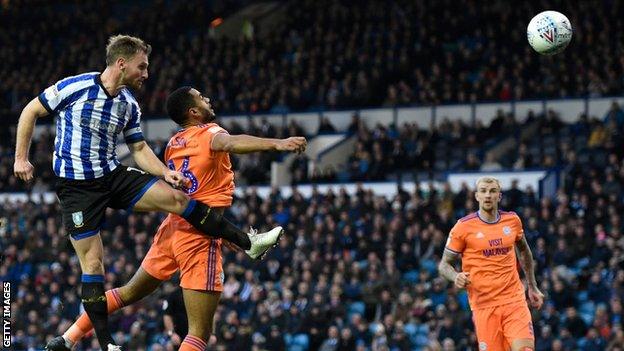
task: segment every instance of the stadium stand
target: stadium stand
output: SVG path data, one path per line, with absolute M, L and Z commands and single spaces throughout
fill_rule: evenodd
M 583 2 L 577 6 L 562 1 L 558 6 L 578 27 L 575 39 L 566 52 L 568 59 L 557 63 L 533 54 L 524 42 L 527 14 L 537 13 L 540 6 L 535 2 L 524 2 L 511 9 L 501 0 L 482 7 L 468 1 L 395 1 L 389 2 L 361 1 L 295 1 L 282 3 L 281 12 L 287 13 L 268 36 L 257 35 L 238 40 L 215 38 L 207 19 L 227 11 L 214 12 L 201 0 L 170 2 L 159 0 L 147 6 L 134 6 L 128 1 L 121 1 L 112 6 L 106 1 L 38 4 L 38 11 L 31 11 L 28 1 L 7 1 L 0 19 L 7 29 L 0 34 L 5 44 L 0 50 L 5 65 L 0 69 L 2 114 L 17 112 L 33 95 L 65 75 L 100 69 L 102 53 L 109 32 L 127 32 L 148 38 L 154 49 L 151 59 L 152 78 L 138 97 L 146 115 L 162 115 L 165 94 L 181 84 L 191 84 L 200 87 L 214 102 L 219 113 L 303 111 L 312 108 L 349 108 L 365 106 L 379 106 L 562 97 L 602 96 L 622 92 L 623 63 L 619 60 L 623 33 L 617 10 L 622 4 L 596 0 Z
M 350 195 L 342 191 L 314 194 L 310 199 L 297 195 L 284 199 L 276 192 L 265 200 L 252 193 L 236 201 L 230 213 L 239 223 L 263 228 L 278 223 L 286 224 L 291 235 L 261 263 L 252 264 L 241 255 L 230 254 L 226 259 L 226 287 L 217 328 L 219 343 L 214 349 L 251 349 L 251 345 L 273 350 L 266 345 L 283 344 L 289 350 L 316 350 L 324 344 L 387 344 L 390 349 L 401 349 L 401 344 L 417 351 L 436 343 L 463 350 L 474 341 L 465 295 L 436 278 L 435 265 L 453 220 L 476 208 L 469 189 L 454 193 L 449 191 L 429 193 L 430 189 L 420 189 L 389 200 L 368 191 Z M 554 198 L 535 199 L 520 189 L 509 190 L 501 207 L 518 211 L 525 222 L 526 234 L 538 264 L 538 279 L 547 295 L 547 307 L 537 313 L 538 350 L 557 349 L 553 345 L 560 342 L 584 349 L 589 344 L 617 345 L 622 336 L 621 322 L 624 317 L 621 305 L 624 294 L 623 226 L 621 218 L 624 172 L 621 142 L 620 138 L 605 142 L 608 161 L 607 166 L 580 161 L 569 151 L 566 175 L 570 178 Z M 78 267 L 60 229 L 57 205 L 36 206 L 31 203 L 2 203 L 6 226 L 0 240 L 5 250 L 0 279 L 17 282 L 16 319 L 16 340 L 24 347 L 41 345 L 45 338 L 58 333 L 80 309 L 71 289 L 78 279 Z M 144 255 L 160 218 L 157 214 L 124 214 L 109 211 L 103 237 L 110 250 L 107 256 L 108 288 L 128 281 Z M 128 344 L 140 337 L 149 345 L 166 340 L 159 332 L 158 295 L 114 317 L 119 334 Z M 140 323 L 140 332 L 132 331 L 134 322 Z M 27 323 L 34 320 L 44 320 L 43 324 Z
M 486 7 L 470 1 L 283 1 L 273 36 L 255 36 L 237 40 L 216 37 L 206 18 L 230 15 L 248 2 L 227 0 L 223 9 L 209 9 L 203 1 L 156 1 L 147 6 L 98 0 L 83 2 L 0 1 L 0 41 L 9 45 L 0 45 L 0 118 L 13 124 L 0 129 L 0 194 L 25 191 L 36 194 L 53 188 L 50 153 L 54 136 L 46 132 L 33 143 L 31 159 L 36 166 L 36 182 L 27 186 L 11 176 L 16 116 L 28 100 L 58 78 L 77 72 L 101 69 L 104 43 L 110 32 L 127 32 L 145 37 L 154 47 L 151 77 L 138 96 L 146 119 L 163 116 L 164 96 L 181 83 L 201 87 L 223 114 L 274 113 L 312 110 L 544 98 L 603 96 L 623 93 L 623 74 L 621 1 L 554 2 L 579 28 L 565 60 L 557 61 L 532 54 L 523 40 L 527 17 L 542 7 L 536 2 L 520 2 L 511 7 L 499 0 Z M 226 284 L 217 316 L 216 341 L 208 350 L 286 350 L 293 351 L 470 350 L 476 341 L 465 294 L 438 278 L 435 267 L 454 220 L 477 208 L 469 188 L 453 193 L 448 187 L 438 192 L 423 188 L 391 198 L 362 190 L 350 195 L 341 190 L 283 197 L 276 191 L 265 199 L 252 192 L 238 199 L 227 215 L 243 226 L 286 225 L 288 234 L 263 262 L 252 263 L 241 254 L 228 252 L 225 258 Z M 344 176 L 337 170 L 306 178 L 307 159 L 297 161 L 290 171 L 303 174 L 296 182 L 345 180 L 356 181 L 379 180 L 394 172 L 416 170 L 475 170 L 559 168 L 565 180 L 554 197 L 539 198 L 525 189 L 507 188 L 501 208 L 519 212 L 536 261 L 538 281 L 547 298 L 545 308 L 534 312 L 537 350 L 622 350 L 624 343 L 624 220 L 624 110 L 615 104 L 606 116 L 581 116 L 574 123 L 563 122 L 554 111 L 518 122 L 513 115 L 502 114 L 487 126 L 445 121 L 427 131 L 408 124 L 389 128 L 356 121 L 350 130 L 359 139 Z M 62 228 L 58 204 L 0 200 L 0 280 L 13 282 L 13 345 L 15 350 L 40 350 L 48 339 L 64 331 L 81 310 L 76 293 L 80 268 Z M 138 267 L 163 216 L 159 214 L 131 214 L 109 210 L 102 236 L 106 246 L 107 289 L 126 283 Z M 128 350 L 174 350 L 162 327 L 162 301 L 178 286 L 168 282 L 157 294 L 112 316 L 115 337 Z M 243 183 L 268 182 L 267 166 L 277 155 L 241 158 L 235 164 Z M 256 119 L 254 127 L 235 126 L 229 130 L 271 137 L 301 134 L 296 125 L 281 128 Z M 488 155 L 491 130 L 520 142 L 512 154 Z M 94 337 L 86 338 L 79 350 L 97 351 Z M 520 136 L 515 131 L 532 125 L 535 132 Z M 332 132 L 330 119 L 319 132 Z

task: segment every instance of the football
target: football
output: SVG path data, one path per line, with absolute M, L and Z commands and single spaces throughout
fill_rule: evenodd
M 544 11 L 533 17 L 530 22 L 527 28 L 527 39 L 532 48 L 537 52 L 543 55 L 554 55 L 563 51 L 568 45 L 572 38 L 573 32 L 571 23 L 565 15 L 556 11 Z

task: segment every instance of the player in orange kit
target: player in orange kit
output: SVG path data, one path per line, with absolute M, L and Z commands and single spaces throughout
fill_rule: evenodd
M 179 351 L 203 351 L 212 331 L 213 319 L 223 287 L 223 276 L 221 250 L 222 239 L 206 237 L 178 215 L 170 214 L 160 226 L 150 249 L 137 272 L 126 285 L 106 292 L 109 313 L 135 302 L 150 294 L 164 281 L 169 279 L 179 268 L 184 301 L 188 318 L 188 334 L 183 340 Z M 169 95 L 167 102 L 168 116 L 183 128 L 170 139 L 165 152 L 165 158 L 170 168 L 180 170 L 189 181 L 184 191 L 193 199 L 206 203 L 214 210 L 221 211 L 232 204 L 234 185 L 229 153 L 246 153 L 271 150 L 280 151 L 303 152 L 307 145 L 304 137 L 293 137 L 285 139 L 274 139 L 260 138 L 247 135 L 229 135 L 227 131 L 213 122 L 215 115 L 208 98 L 203 97 L 199 91 L 190 87 L 181 87 Z M 89 319 L 84 313 L 63 335 L 55 338 L 46 346 L 46 350 L 57 351 L 67 351 L 93 328 Z M 247 252 L 251 258 L 260 258 L 266 252 Z M 281 235 L 282 227 L 273 228 Z
M 438 268 L 441 275 L 454 283 L 456 287 L 467 289 L 480 350 L 497 351 L 534 351 L 535 343 L 532 322 L 525 296 L 524 287 L 520 279 L 517 264 L 515 247 L 517 248 L 521 266 L 527 278 L 528 286 L 528 296 L 532 306 L 539 309 L 542 305 L 544 296 L 537 287 L 534 271 L 532 254 L 525 237 L 521 221 L 515 212 L 499 211 L 498 205 L 502 197 L 500 183 L 496 178 L 484 177 L 477 180 L 475 197 L 479 204 L 479 211 L 460 219 L 451 230 L 441 261 Z M 452 264 L 461 256 L 462 272 L 457 272 Z

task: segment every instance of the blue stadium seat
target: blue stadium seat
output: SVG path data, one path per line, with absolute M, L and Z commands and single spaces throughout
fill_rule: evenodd
M 586 290 L 584 290 L 579 292 L 578 291 L 577 297 L 579 301 L 579 302 L 583 303 L 588 301 L 588 294 Z
M 349 305 L 347 313 L 349 314 L 347 315 L 358 314 L 363 315 L 365 311 L 365 304 L 362 302 L 361 302 L 357 301 L 359 302 L 354 302 Z
M 426 260 L 422 260 L 421 263 L 421 267 L 427 270 L 431 275 L 435 275 L 437 272 L 437 264 L 434 260 L 428 259 Z
M 428 345 L 429 341 L 428 338 L 429 330 L 429 326 L 426 324 L 418 324 L 420 325 L 416 325 L 415 333 L 414 334 L 410 336 L 410 342 L 417 348 L 423 348 L 423 347 Z
M 469 303 L 468 296 L 465 290 L 461 290 L 458 294 L 457 297 L 457 301 L 460 306 L 461 306 L 462 310 L 469 310 Z
M 284 340 L 285 344 L 288 351 L 307 351 L 309 348 L 309 336 L 306 334 L 295 334 L 293 335 L 289 334 L 284 334 Z
M 418 329 L 416 325 L 415 324 L 410 322 L 404 325 L 404 331 L 409 338 L 411 338 L 416 335 Z
M 411 270 L 406 272 L 402 275 L 402 279 L 410 283 L 417 283 L 419 279 L 419 272 L 416 270 Z
M 594 302 L 592 301 L 588 301 L 583 303 L 582 303 L 579 309 L 579 316 L 584 320 L 587 325 L 589 325 L 593 324 L 593 321 L 595 313 L 596 307 Z

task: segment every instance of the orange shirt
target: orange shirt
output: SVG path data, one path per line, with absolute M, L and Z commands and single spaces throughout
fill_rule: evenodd
M 234 175 L 228 152 L 214 152 L 211 148 L 213 137 L 219 133 L 227 133 L 227 131 L 215 123 L 201 125 L 193 126 L 180 131 L 173 136 L 168 143 L 165 153 L 168 167 L 179 171 L 191 180 L 191 185 L 183 190 L 191 197 L 206 204 L 211 207 L 226 207 L 232 204 L 234 188 Z
M 445 249 L 462 255 L 462 271 L 470 273 L 470 283 L 467 287 L 470 305 L 473 310 L 496 306 L 525 300 L 524 287 L 520 279 L 516 261 L 515 244 L 524 234 L 520 218 L 513 212 L 499 211 L 499 221 L 492 223 L 488 223 L 482 220 L 476 212 L 459 220 L 451 230 Z

